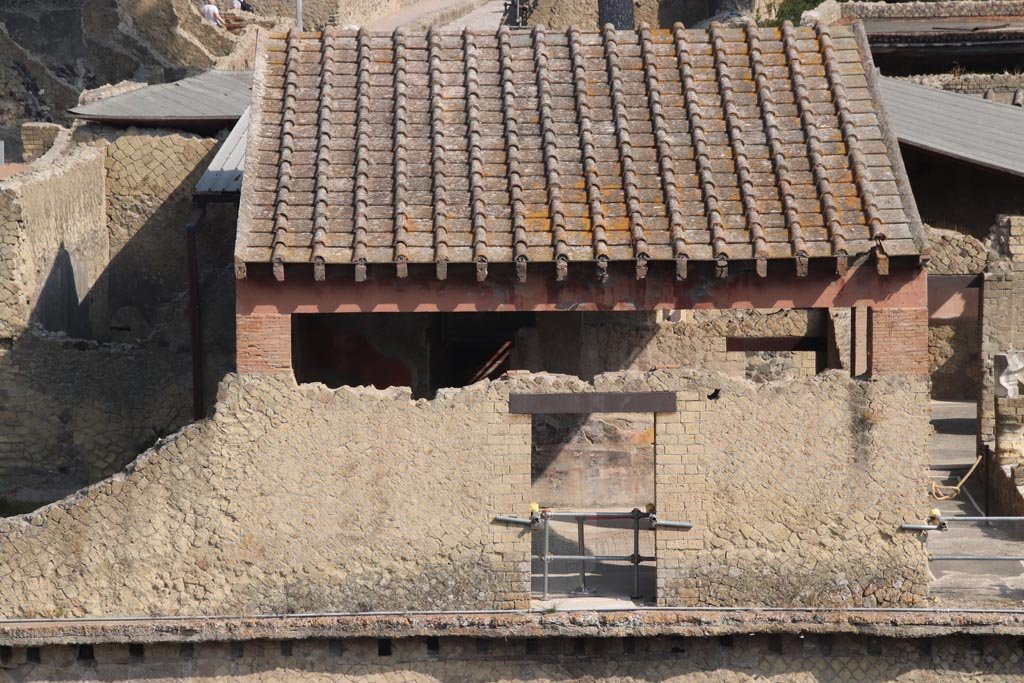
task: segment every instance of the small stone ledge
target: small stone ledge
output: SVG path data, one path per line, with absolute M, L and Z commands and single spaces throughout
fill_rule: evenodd
M 899 638 L 933 637 L 955 635 L 1024 636 L 1024 610 L 888 609 L 869 610 L 760 608 L 728 610 L 694 608 L 663 610 L 542 612 L 538 611 L 356 614 L 98 619 L 0 620 L 0 645 L 24 647 L 69 644 L 188 642 L 230 642 L 234 641 L 371 638 L 401 638 L 435 636 L 488 638 L 673 636 L 682 637 L 710 637 L 737 634 L 849 634 Z

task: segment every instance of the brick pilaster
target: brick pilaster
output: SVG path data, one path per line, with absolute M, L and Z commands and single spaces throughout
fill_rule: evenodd
M 291 316 L 275 314 L 265 315 L 250 315 L 236 314 L 236 364 L 238 373 L 290 373 L 292 369 Z
M 889 309 L 873 308 L 868 311 L 867 343 L 868 347 L 868 370 L 871 375 L 910 375 L 925 376 L 929 374 L 928 335 L 928 310 L 924 307 L 918 308 L 893 308 Z

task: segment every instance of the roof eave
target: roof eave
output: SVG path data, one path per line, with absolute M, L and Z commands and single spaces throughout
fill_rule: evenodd
M 262 124 L 262 103 L 264 98 L 267 62 L 266 55 L 266 45 L 262 29 L 257 29 L 254 73 L 249 112 L 249 127 L 246 138 L 246 153 L 244 158 L 242 184 L 239 196 L 239 211 L 237 224 L 234 260 L 236 278 L 241 279 L 245 277 L 247 260 L 246 253 L 250 227 L 253 218 L 252 205 L 254 191 L 253 184 L 256 178 L 257 155 L 251 152 L 257 149 L 254 141 Z
M 900 151 L 899 142 L 887 111 L 881 90 L 879 76 L 873 62 L 869 40 L 862 21 L 856 20 L 849 23 L 859 51 L 869 92 L 876 106 L 876 114 L 893 171 L 895 181 L 902 200 L 909 223 L 909 229 L 915 244 L 919 247 L 922 258 L 927 258 L 929 254 L 929 246 L 926 231 L 922 222 L 906 169 Z

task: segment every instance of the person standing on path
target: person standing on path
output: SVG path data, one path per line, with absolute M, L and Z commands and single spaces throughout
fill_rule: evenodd
M 200 9 L 200 13 L 204 22 L 214 26 L 218 26 L 221 28 L 226 28 L 226 24 L 220 14 L 219 9 L 213 0 L 206 0 Z

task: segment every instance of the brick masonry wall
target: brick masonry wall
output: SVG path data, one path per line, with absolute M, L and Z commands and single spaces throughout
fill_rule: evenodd
M 292 331 L 290 315 L 236 315 L 236 366 L 239 372 L 248 373 L 291 373 L 292 363 Z
M 993 228 L 990 245 L 994 253 L 990 258 L 988 270 L 985 274 L 981 298 L 981 399 L 979 410 L 981 442 L 993 444 L 995 435 L 994 355 L 1008 351 L 1024 349 L 1024 217 L 1000 216 Z
M 530 495 L 530 416 L 508 414 L 508 393 L 676 390 L 680 412 L 657 416 L 656 501 L 663 519 L 691 519 L 697 528 L 657 532 L 660 603 L 667 604 L 913 605 L 924 597 L 927 567 L 919 538 L 895 531 L 900 522 L 926 514 L 928 434 L 927 382 L 919 378 L 883 378 L 860 383 L 839 372 L 760 386 L 714 373 L 665 370 L 600 375 L 592 384 L 564 376 L 524 374 L 439 393 L 437 399 L 410 401 L 408 391 L 297 385 L 286 375 L 241 375 L 224 380 L 215 416 L 181 432 L 139 457 L 126 471 L 32 514 L 0 521 L 0 614 L 5 617 L 503 608 L 528 606 L 530 536 L 520 528 L 491 523 L 494 514 L 526 514 Z
M 929 370 L 928 333 L 928 312 L 926 308 L 901 309 L 886 309 L 878 308 L 869 310 L 868 327 L 868 356 L 869 372 L 873 375 L 928 375 Z
M 22 157 L 25 162 L 30 162 L 42 156 L 52 147 L 59 133 L 62 129 L 60 125 L 54 123 L 40 122 L 27 122 L 21 125 Z
M 838 604 L 866 606 L 918 603 L 923 597 L 927 582 L 921 546 L 915 538 L 893 531 L 905 519 L 918 518 L 928 501 L 924 482 L 928 433 L 928 386 L 923 377 L 854 382 L 834 371 L 813 379 L 765 385 L 755 392 L 743 391 L 739 383 L 697 386 L 678 393 L 678 414 L 657 416 L 657 502 L 659 518 L 694 522 L 691 532 L 658 532 L 657 539 L 659 604 Z M 872 529 L 884 542 L 874 544 L 861 535 Z
M 578 638 L 502 639 L 438 638 L 435 650 L 423 637 L 388 640 L 392 653 L 381 656 L 377 639 L 172 643 L 148 643 L 131 652 L 126 644 L 93 646 L 93 660 L 82 661 L 79 645 L 36 647 L 39 662 L 28 662 L 28 648 L 14 647 L 5 666 L 13 680 L 39 680 L 196 681 L 211 683 L 254 683 L 267 680 L 270 671 L 289 681 L 336 681 L 344 683 L 434 683 L 442 681 L 469 683 L 632 683 L 639 681 L 674 683 L 734 683 L 769 680 L 780 683 L 822 681 L 913 681 L 917 683 L 1017 682 L 1020 678 L 1020 640 L 1013 637 L 884 638 L 828 634 L 824 635 L 747 635 L 724 638 Z

